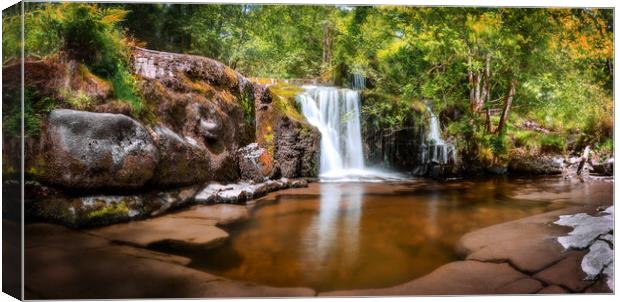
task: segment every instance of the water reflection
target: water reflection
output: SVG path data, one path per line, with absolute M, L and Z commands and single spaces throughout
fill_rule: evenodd
M 221 248 L 202 253 L 185 255 L 193 260 L 190 266 L 229 278 L 274 286 L 310 287 L 321 291 L 340 289 L 388 287 L 405 282 L 428 273 L 445 263 L 456 260 L 455 245 L 461 236 L 471 230 L 555 209 L 567 200 L 580 203 L 612 197 L 612 185 L 596 189 L 584 188 L 585 184 L 570 186 L 555 181 L 501 179 L 442 183 L 424 181 L 402 184 L 370 183 L 313 183 L 308 188 L 287 190 L 264 197 L 272 202 L 256 201 L 262 205 L 254 212 L 251 221 L 229 230 L 231 234 L 229 242 Z M 555 200 L 550 202 L 540 200 Z
M 317 214 L 306 229 L 302 240 L 303 244 L 303 263 L 309 265 L 305 273 L 307 279 L 315 279 L 317 274 L 329 270 L 329 257 L 336 257 L 343 260 L 342 266 L 350 267 L 357 262 L 359 248 L 360 220 L 362 213 L 362 200 L 364 193 L 364 185 L 356 184 L 350 184 L 343 188 L 342 184 L 321 184 L 320 191 L 320 205 Z

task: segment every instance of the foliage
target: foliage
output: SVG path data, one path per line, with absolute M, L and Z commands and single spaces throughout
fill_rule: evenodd
M 513 148 L 524 148 L 531 152 L 576 152 L 588 145 L 606 150 L 612 149 L 613 111 L 613 10 L 607 9 L 508 8 L 380 6 L 237 5 L 145 4 L 27 4 L 25 45 L 28 54 L 42 56 L 61 51 L 83 62 L 94 72 L 111 80 L 117 97 L 130 103 L 139 112 L 143 106 L 127 64 L 129 40 L 135 39 L 145 42 L 148 48 L 202 55 L 217 59 L 248 76 L 271 78 L 311 78 L 346 86 L 352 74 L 364 75 L 368 83 L 362 111 L 367 122 L 392 129 L 407 127 L 421 118 L 426 103 L 432 103 L 433 110 L 442 118 L 446 134 L 455 137 L 461 154 L 473 157 L 500 159 Z M 14 12 L 3 19 L 5 60 L 19 55 L 19 18 Z M 279 84 L 270 87 L 277 109 L 292 117 L 301 119 L 294 100 L 295 89 Z M 524 122 L 531 122 L 543 128 L 535 133 L 523 127 Z M 254 107 L 244 98 L 241 103 L 247 113 Z M 451 110 L 458 113 L 447 119 L 443 113 Z M 567 137 L 571 137 L 571 151 L 565 148 Z
M 24 16 L 25 21 L 24 46 L 26 56 L 48 56 L 60 53 L 87 66 L 90 71 L 106 78 L 112 82 L 116 98 L 128 102 L 138 114 L 141 109 L 141 99 L 137 90 L 135 81 L 129 70 L 129 48 L 130 42 L 120 28 L 119 23 L 125 18 L 127 11 L 121 8 L 99 6 L 95 4 L 77 3 L 27 3 Z M 20 22 L 20 14 L 3 17 L 3 34 L 8 34 L 3 40 L 4 51 L 3 56 L 4 61 L 14 58 L 20 58 L 21 50 L 19 46 Z M 81 98 L 77 94 L 74 98 Z
M 23 114 L 24 120 L 24 133 L 28 136 L 33 136 L 38 134 L 41 127 L 41 122 L 45 115 L 53 110 L 56 103 L 56 101 L 47 97 L 40 97 L 35 89 L 27 88 L 24 91 Z M 3 95 L 3 114 L 2 118 L 3 130 L 12 135 L 16 136 L 21 133 L 21 119 L 22 119 L 20 99 L 20 91 L 6 91 Z

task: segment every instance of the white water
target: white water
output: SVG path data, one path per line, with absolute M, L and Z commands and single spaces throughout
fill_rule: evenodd
M 427 139 L 428 144 L 428 149 L 423 154 L 423 163 L 429 162 L 441 164 L 447 164 L 450 156 L 454 160 L 456 151 L 452 144 L 447 143 L 442 139 L 440 131 L 440 124 L 438 119 L 436 115 L 431 111 L 429 111 L 430 115 L 429 127 L 429 131 Z
M 333 87 L 315 86 L 302 86 L 306 90 L 297 96 L 297 100 L 301 106 L 301 110 L 307 121 L 321 132 L 320 175 L 321 181 L 371 181 L 379 179 L 393 179 L 398 176 L 390 173 L 367 169 L 364 164 L 364 159 L 362 146 L 360 122 L 360 95 L 358 91 Z
M 352 76 L 352 88 L 356 90 L 361 90 L 366 88 L 366 79 L 363 75 L 356 73 L 355 72 Z

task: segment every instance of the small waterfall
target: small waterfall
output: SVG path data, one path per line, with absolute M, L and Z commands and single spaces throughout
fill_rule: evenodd
M 360 118 L 360 97 L 359 92 L 348 89 L 341 89 L 333 87 L 304 86 L 305 92 L 297 96 L 297 100 L 300 104 L 302 113 L 310 124 L 318 128 L 322 136 L 321 141 L 321 149 L 320 172 L 321 176 L 332 175 L 345 175 L 352 171 L 364 169 L 361 139 Z
M 366 87 L 366 78 L 362 75 L 358 73 L 354 73 L 353 75 L 352 73 L 352 84 L 351 82 L 352 89 L 359 90 L 365 89 Z
M 432 166 L 437 166 L 441 167 L 456 163 L 456 149 L 453 144 L 445 141 L 441 136 L 439 120 L 433 111 L 429 110 L 430 119 L 429 120 L 429 130 L 426 139 L 422 144 L 422 151 L 420 157 L 420 161 L 421 165 L 414 171 L 414 174 L 419 175 L 423 175 L 432 170 Z

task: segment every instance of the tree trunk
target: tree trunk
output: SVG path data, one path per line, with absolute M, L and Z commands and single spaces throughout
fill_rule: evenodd
M 584 167 L 587 162 L 589 155 L 590 150 L 590 146 L 586 146 L 586 147 L 583 152 L 578 167 L 577 171 L 577 175 L 581 175 Z
M 331 34 L 329 24 L 328 22 L 325 22 L 323 26 L 323 58 L 322 62 L 324 66 L 328 66 L 331 61 Z
M 485 70 L 482 88 L 482 107 L 486 107 L 485 113 L 486 117 L 486 133 L 490 133 L 491 129 L 490 112 L 490 81 L 491 73 L 490 66 L 491 58 L 489 54 L 486 55 Z
M 516 84 L 517 84 L 516 80 L 511 80 L 509 86 L 508 92 L 505 98 L 505 100 L 502 112 L 498 126 L 496 130 L 496 134 L 498 135 L 502 135 L 506 122 L 508 118 L 510 108 L 516 91 Z

